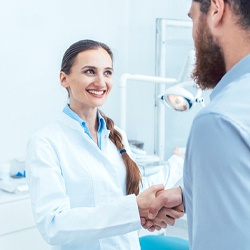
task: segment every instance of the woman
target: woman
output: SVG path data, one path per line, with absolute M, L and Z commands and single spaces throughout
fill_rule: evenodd
M 39 230 L 46 241 L 52 245 L 56 245 L 61 249 L 117 249 L 132 250 L 140 249 L 136 230 L 141 229 L 140 217 L 147 216 L 148 208 L 154 199 L 157 191 L 162 190 L 162 185 L 152 187 L 138 195 L 141 181 L 140 171 L 130 156 L 130 150 L 125 133 L 115 126 L 112 120 L 104 115 L 98 108 L 104 104 L 112 88 L 113 60 L 112 52 L 107 45 L 91 40 L 83 40 L 74 44 L 65 52 L 62 62 L 60 76 L 61 85 L 68 90 L 69 101 L 59 119 L 56 123 L 42 129 L 32 136 L 28 144 L 26 165 L 33 212 Z M 173 224 L 174 219 L 169 218 L 164 215 L 163 226 L 167 224 Z M 171 217 L 176 218 L 183 214 L 173 210 Z

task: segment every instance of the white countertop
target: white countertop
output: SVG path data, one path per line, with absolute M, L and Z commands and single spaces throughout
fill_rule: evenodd
M 20 200 L 29 199 L 29 193 L 27 192 L 8 192 L 1 189 L 0 190 L 0 205 L 3 204 L 11 202 L 14 202 Z M 17 185 L 27 185 L 26 180 L 25 178 L 22 178 L 18 179 L 11 179 L 11 183 L 12 182 Z M 2 179 L 0 182 L 1 186 L 3 183 Z

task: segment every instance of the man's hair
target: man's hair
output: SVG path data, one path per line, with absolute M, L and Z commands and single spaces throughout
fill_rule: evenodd
M 230 7 L 234 13 L 234 14 L 238 16 L 238 24 L 244 29 L 250 29 L 250 0 L 224 0 L 224 2 L 230 5 Z M 200 3 L 200 9 L 203 13 L 207 14 L 210 7 L 211 0 L 194 0 L 192 1 Z

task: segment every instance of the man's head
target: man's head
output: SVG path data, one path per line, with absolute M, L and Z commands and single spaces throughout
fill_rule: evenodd
M 233 12 L 238 18 L 238 24 L 244 29 L 250 29 L 250 1 L 248 0 L 224 0 L 224 3 L 229 5 Z M 200 10 L 202 13 L 207 14 L 209 10 L 211 3 L 212 0 L 193 0 L 193 2 L 196 2 L 200 4 Z
M 223 9 L 221 5 L 228 5 L 235 17 L 235 22 L 241 29 L 250 30 L 250 0 L 193 0 L 193 2 L 189 14 L 193 21 L 193 35 L 196 51 L 196 64 L 192 76 L 196 83 L 203 89 L 209 89 L 214 88 L 226 72 L 226 66 L 224 52 L 225 43 L 223 40 L 223 46 L 221 45 L 221 41 L 214 35 L 210 28 L 208 18 L 213 22 L 213 18 L 218 18 L 212 13 L 216 13 L 216 7 L 220 11 L 221 9 L 221 15 L 219 18 L 220 22 L 227 22 Z M 233 40 L 233 37 L 229 38 Z

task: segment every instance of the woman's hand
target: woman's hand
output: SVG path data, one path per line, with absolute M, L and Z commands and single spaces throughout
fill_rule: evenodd
M 142 217 L 146 219 L 147 221 L 148 217 L 149 208 L 155 199 L 157 195 L 157 192 L 165 190 L 164 189 L 164 185 L 160 184 L 159 185 L 155 185 L 150 187 L 138 195 L 137 196 L 136 198 L 139 211 L 140 217 Z

